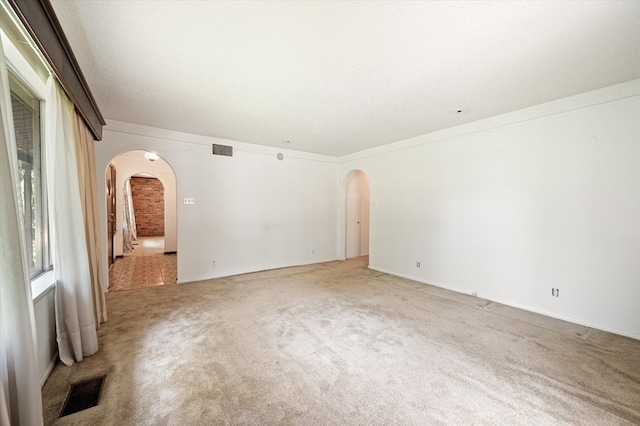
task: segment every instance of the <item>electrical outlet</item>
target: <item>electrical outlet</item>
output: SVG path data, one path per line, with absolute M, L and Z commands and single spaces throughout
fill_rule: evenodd
M 212 266 L 216 266 L 216 261 L 214 260 L 212 260 Z
M 191 205 L 195 204 L 195 199 L 193 198 L 184 198 L 183 202 L 184 202 L 185 205 Z
M 553 297 L 559 297 L 559 289 L 556 288 L 552 288 L 552 292 L 551 292 Z
M 418 260 L 416 263 L 416 268 L 420 268 L 421 266 L 420 262 Z

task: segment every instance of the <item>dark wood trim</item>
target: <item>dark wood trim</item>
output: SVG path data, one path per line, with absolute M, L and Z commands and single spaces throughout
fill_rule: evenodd
M 94 99 L 51 5 L 49 0 L 7 0 L 37 45 L 39 49 L 55 73 L 58 79 L 97 140 L 102 140 L 102 128 L 106 123 Z

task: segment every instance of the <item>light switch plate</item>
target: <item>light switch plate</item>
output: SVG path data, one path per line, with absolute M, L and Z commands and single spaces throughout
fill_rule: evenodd
M 193 198 L 184 198 L 184 204 L 187 205 L 191 205 L 195 204 L 195 199 Z

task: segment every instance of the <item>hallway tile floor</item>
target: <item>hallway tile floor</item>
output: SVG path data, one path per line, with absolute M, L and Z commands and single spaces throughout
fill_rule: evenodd
M 175 284 L 177 279 L 177 254 L 164 254 L 164 239 L 160 237 L 140 237 L 132 252 L 124 254 L 122 258 L 117 258 L 109 271 L 109 291 L 119 291 L 164 285 Z

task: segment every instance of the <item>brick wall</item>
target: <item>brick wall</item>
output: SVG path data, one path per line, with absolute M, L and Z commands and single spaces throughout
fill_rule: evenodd
M 164 189 L 162 184 L 157 178 L 132 177 L 130 181 L 137 232 L 137 236 L 164 236 Z

